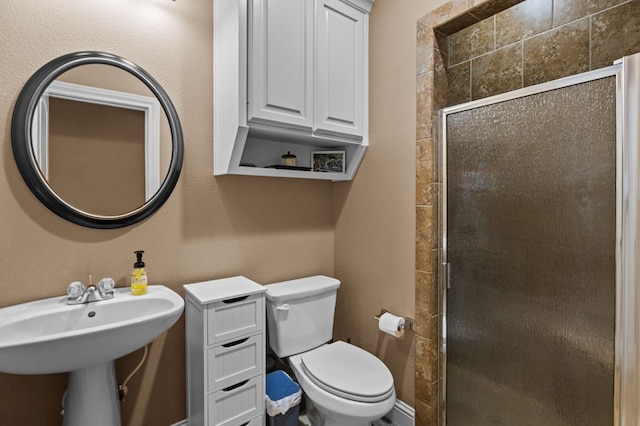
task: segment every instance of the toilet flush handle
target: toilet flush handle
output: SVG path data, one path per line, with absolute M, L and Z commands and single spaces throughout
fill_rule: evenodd
M 280 311 L 289 311 L 290 309 L 290 308 L 289 304 L 282 304 L 284 305 L 277 306 L 276 309 Z

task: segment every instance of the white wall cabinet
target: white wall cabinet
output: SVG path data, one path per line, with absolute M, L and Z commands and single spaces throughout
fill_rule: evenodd
M 264 418 L 265 380 L 265 324 L 264 287 L 244 277 L 233 277 L 223 279 L 185 285 L 186 315 L 187 379 L 187 414 L 189 426 L 219 426 L 262 425 Z
M 236 174 L 339 180 L 352 180 L 368 146 L 368 15 L 374 0 L 215 0 L 214 5 L 214 169 L 215 175 Z M 311 167 L 311 152 L 328 151 L 345 151 L 346 169 L 344 173 L 336 172 L 324 173 L 301 170 Z M 283 169 L 280 165 L 281 156 L 288 152 L 297 156 L 297 169 Z
M 312 2 L 297 0 L 252 0 L 249 4 L 249 92 L 248 106 L 250 122 L 295 126 L 310 130 L 313 126 L 313 11 Z
M 338 0 L 324 0 L 316 2 L 317 31 L 316 48 L 317 59 L 315 124 L 317 131 L 349 135 L 360 138 L 364 135 L 364 121 L 365 103 L 364 91 L 367 87 L 364 68 L 365 62 L 365 23 L 366 14 Z

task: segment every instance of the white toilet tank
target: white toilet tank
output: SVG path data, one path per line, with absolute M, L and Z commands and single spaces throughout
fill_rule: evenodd
M 326 276 L 318 275 L 309 277 L 265 285 L 266 290 L 269 345 L 278 357 L 282 358 L 307 351 L 332 340 L 334 316 L 337 290 L 340 285 L 340 280 Z

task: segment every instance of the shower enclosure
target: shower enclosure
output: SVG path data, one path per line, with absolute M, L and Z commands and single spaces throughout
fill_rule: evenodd
M 636 291 L 640 274 L 636 266 L 640 199 L 638 143 L 640 55 L 628 56 L 611 67 L 444 109 L 440 116 L 440 166 L 442 186 L 439 217 L 442 312 L 442 355 L 441 359 L 443 423 L 450 426 L 565 426 L 638 425 L 638 389 L 640 293 Z

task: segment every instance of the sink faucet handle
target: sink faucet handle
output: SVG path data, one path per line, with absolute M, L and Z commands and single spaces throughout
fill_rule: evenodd
M 105 294 L 112 293 L 115 286 L 115 281 L 111 278 L 102 278 L 98 283 L 98 289 L 101 294 Z
M 71 298 L 76 299 L 80 297 L 84 294 L 85 290 L 85 287 L 83 283 L 79 281 L 75 281 L 71 283 L 70 283 L 67 288 L 67 293 L 70 299 Z

